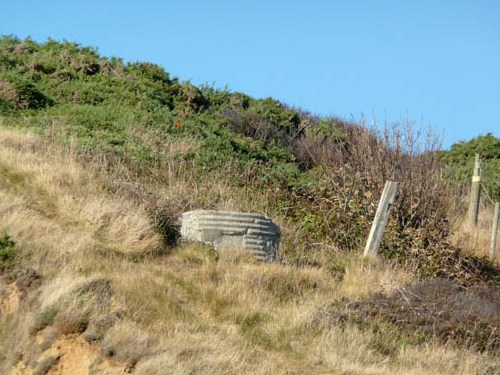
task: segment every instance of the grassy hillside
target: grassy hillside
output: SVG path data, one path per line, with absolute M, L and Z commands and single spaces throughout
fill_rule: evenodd
M 394 125 L 381 132 L 335 118 L 319 118 L 270 99 L 255 99 L 246 95 L 182 82 L 151 63 L 125 63 L 119 59 L 101 57 L 95 50 L 72 43 L 51 41 L 42 44 L 13 37 L 0 38 L 0 273 L 0 364 L 6 373 L 62 373 L 73 365 L 71 353 L 79 352 L 91 374 L 119 373 L 125 369 L 136 374 L 235 373 L 403 373 L 495 373 L 498 369 L 500 294 L 498 264 L 476 255 L 466 255 L 449 244 L 449 180 L 443 179 L 438 140 L 432 133 L 420 134 L 408 125 Z M 258 264 L 241 252 L 218 254 L 205 247 L 178 244 L 178 214 L 195 207 L 264 212 L 280 224 L 283 234 L 279 264 Z M 378 261 L 360 257 L 383 184 L 388 178 L 402 182 Z

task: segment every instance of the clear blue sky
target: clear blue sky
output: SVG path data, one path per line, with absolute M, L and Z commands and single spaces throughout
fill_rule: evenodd
M 500 137 L 500 0 L 340 0 L 286 0 L 213 0 L 139 1 L 91 0 L 83 1 L 3 1 L 0 16 L 0 35 L 13 34 L 23 38 L 29 36 L 38 41 L 45 41 L 48 36 L 58 40 L 64 39 L 96 47 L 102 55 L 123 57 L 126 61 L 148 61 L 162 65 L 171 74 L 198 84 L 206 83 L 259 97 L 271 96 L 288 104 L 319 114 L 358 119 L 364 114 L 369 124 L 374 118 L 378 123 L 402 121 L 408 118 L 418 125 L 430 125 L 444 134 L 444 146 L 488 132 Z

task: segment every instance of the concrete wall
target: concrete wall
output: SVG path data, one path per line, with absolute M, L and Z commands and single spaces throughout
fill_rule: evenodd
M 266 261 L 271 261 L 277 258 L 278 249 L 281 232 L 279 226 L 274 223 L 270 218 L 260 214 L 224 211 L 204 210 L 187 211 L 182 216 L 181 231 L 181 235 L 184 240 L 200 242 L 212 244 L 216 250 L 221 250 L 235 248 L 242 248 L 251 252 L 259 259 Z

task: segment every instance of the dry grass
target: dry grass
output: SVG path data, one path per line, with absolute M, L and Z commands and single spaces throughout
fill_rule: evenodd
M 26 373 L 36 368 L 62 368 L 62 363 L 45 366 L 43 355 L 46 345 L 36 337 L 50 331 L 58 335 L 79 335 L 92 344 L 78 345 L 86 359 L 89 349 L 102 353 L 87 358 L 125 362 L 129 371 L 138 374 L 228 374 L 241 373 L 264 374 L 423 374 L 480 374 L 498 371 L 498 357 L 445 345 L 429 344 L 420 346 L 403 343 L 391 354 L 384 354 L 374 348 L 375 334 L 350 324 L 325 326 L 320 330 L 312 323 L 319 311 L 342 298 L 363 298 L 376 292 L 390 292 L 414 280 L 412 272 L 389 262 L 363 260 L 356 255 L 344 256 L 345 271 L 340 281 L 338 274 L 321 267 L 294 267 L 285 265 L 257 263 L 245 253 L 234 251 L 218 255 L 207 247 L 189 245 L 164 252 L 161 238 L 145 213 L 145 208 L 135 194 L 124 194 L 126 183 L 120 181 L 117 189 L 103 189 L 112 177 L 101 175 L 102 166 L 91 164 L 84 166 L 77 161 L 75 150 L 41 140 L 33 135 L 0 129 L 0 231 L 6 231 L 15 240 L 20 252 L 19 267 L 35 269 L 43 278 L 41 286 L 23 299 L 15 311 L 0 316 L 0 365 L 4 373 Z M 172 180 L 161 188 L 165 201 L 175 201 L 179 196 L 190 197 L 183 204 L 187 206 L 208 198 L 214 199 L 213 208 L 262 210 L 245 190 L 231 190 L 222 182 L 204 181 L 188 185 L 180 176 L 179 166 L 173 166 L 160 181 Z M 190 145 L 162 145 L 171 153 L 186 149 Z M 277 216 L 286 233 L 293 234 L 283 217 Z M 156 187 L 153 180 L 148 188 Z
M 340 297 L 346 297 L 352 299 L 357 299 L 365 297 L 376 292 L 391 293 L 396 290 L 402 285 L 406 285 L 414 281 L 414 277 L 410 271 L 397 266 L 393 263 L 379 259 L 372 259 L 367 261 L 366 259 L 356 259 L 356 261 L 346 267 L 345 274 L 340 285 Z
M 467 221 L 467 213 L 463 210 L 459 213 L 455 214 L 455 219 L 452 220 L 453 224 L 450 239 L 453 244 L 463 249 L 465 253 L 482 257 L 489 257 L 490 255 L 491 238 L 493 221 L 494 206 L 488 199 L 483 199 L 480 205 L 477 228 L 473 229 L 470 228 Z M 497 239 L 496 262 L 500 262 L 500 243 Z M 500 226 L 498 229 L 497 237 L 500 238 Z

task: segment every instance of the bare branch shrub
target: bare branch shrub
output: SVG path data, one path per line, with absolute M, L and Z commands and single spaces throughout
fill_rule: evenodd
M 415 129 L 411 123 L 387 126 L 381 131 L 373 127 L 359 126 L 349 122 L 342 125 L 345 136 L 344 140 L 339 137 L 323 141 L 317 136 L 301 138 L 301 147 L 307 150 L 315 165 L 321 165 L 334 185 L 343 188 L 350 187 L 354 190 L 365 189 L 365 193 L 374 194 L 374 200 L 380 194 L 386 180 L 392 180 L 400 183 L 397 199 L 395 206 L 400 230 L 423 227 L 443 222 L 446 205 L 445 183 L 440 176 L 441 166 L 438 152 L 441 147 L 441 138 L 431 129 Z M 345 193 L 348 189 L 340 189 Z

